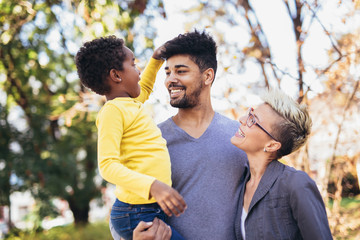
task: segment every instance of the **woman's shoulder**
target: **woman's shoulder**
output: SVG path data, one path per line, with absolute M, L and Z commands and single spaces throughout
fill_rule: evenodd
M 300 170 L 298 170 L 292 167 L 285 165 L 285 166 L 282 179 L 288 183 L 290 184 L 288 184 L 291 188 L 296 187 L 303 187 L 310 184 L 311 185 L 315 184 L 314 180 L 305 172 Z
M 287 183 L 287 186 L 291 189 L 303 189 L 309 187 L 315 187 L 316 185 L 315 181 L 305 172 L 286 165 L 285 166 L 284 171 L 282 175 L 282 180 Z

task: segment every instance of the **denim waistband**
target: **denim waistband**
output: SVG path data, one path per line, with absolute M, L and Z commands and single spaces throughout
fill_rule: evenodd
M 144 204 L 132 204 L 126 203 L 121 201 L 116 198 L 115 204 L 117 205 L 115 206 L 128 207 L 137 208 L 146 207 L 150 207 L 159 208 L 160 206 L 155 202 L 156 203 Z

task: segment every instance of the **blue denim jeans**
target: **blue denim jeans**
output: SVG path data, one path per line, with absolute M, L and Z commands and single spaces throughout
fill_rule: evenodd
M 155 217 L 165 222 L 166 218 L 165 214 L 157 203 L 147 204 L 142 204 L 138 205 L 125 203 L 120 201 L 117 198 L 113 205 L 110 216 L 110 220 L 115 230 L 120 236 L 126 240 L 132 239 L 133 230 L 134 230 L 140 221 L 148 222 L 152 222 Z M 171 227 L 172 233 L 171 240 L 183 240 L 184 238 Z

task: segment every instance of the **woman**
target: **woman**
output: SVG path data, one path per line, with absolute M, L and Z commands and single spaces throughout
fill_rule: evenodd
M 325 208 L 322 198 L 314 181 L 304 171 L 298 171 L 279 162 L 278 159 L 300 148 L 306 141 L 310 133 L 311 120 L 305 107 L 299 105 L 289 97 L 279 90 L 271 90 L 265 94 L 263 99 L 265 103 L 254 109 L 250 108 L 248 114 L 240 119 L 240 127 L 231 140 L 232 144 L 248 153 L 249 167 L 240 196 L 238 212 L 235 231 L 238 239 L 277 239 L 332 239 Z

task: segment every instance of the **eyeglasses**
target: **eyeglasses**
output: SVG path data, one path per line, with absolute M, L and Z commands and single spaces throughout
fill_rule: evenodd
M 261 129 L 268 135 L 273 139 L 276 141 L 279 141 L 274 137 L 258 123 L 254 114 L 253 113 L 254 109 L 253 108 L 249 108 L 248 112 L 248 116 L 246 121 L 246 125 L 250 128 L 255 124 Z

